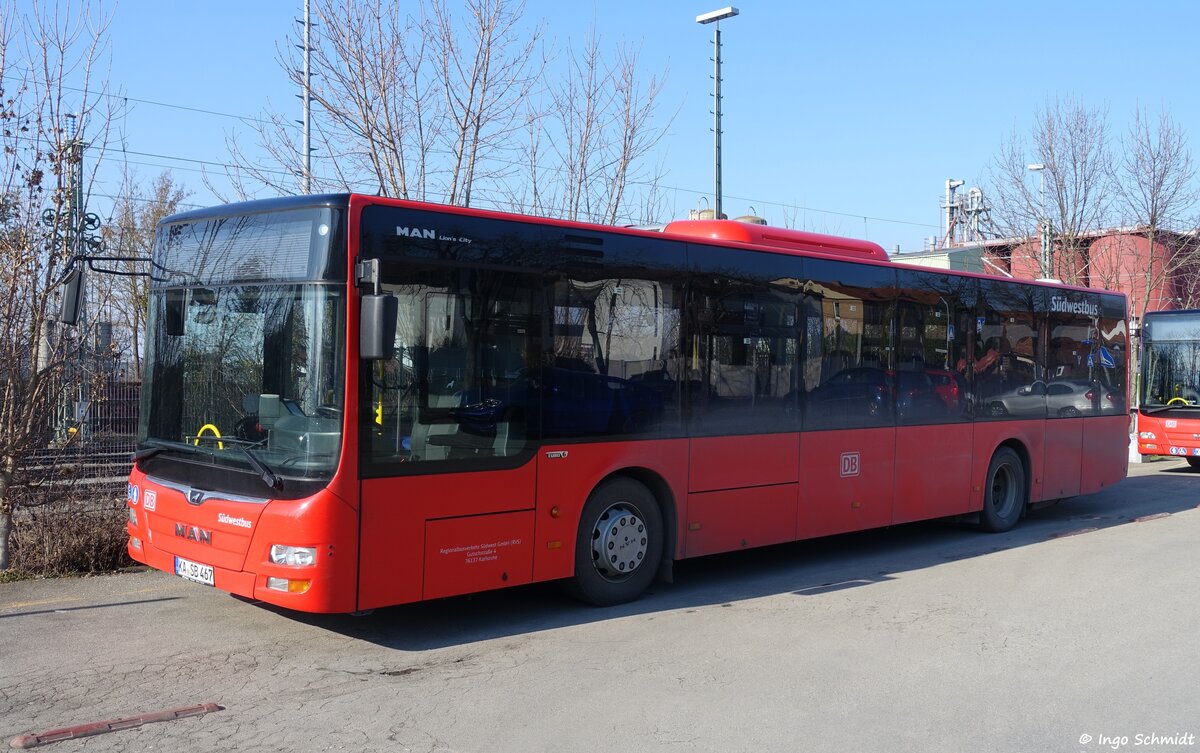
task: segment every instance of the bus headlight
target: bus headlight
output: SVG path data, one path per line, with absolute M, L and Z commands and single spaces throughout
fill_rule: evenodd
M 128 520 L 130 524 L 136 527 L 138 524 L 138 520 L 136 508 L 130 507 L 126 509 L 128 509 Z
M 1140 439 L 1147 440 L 1155 440 L 1156 436 L 1153 432 L 1145 431 L 1139 434 Z
M 271 546 L 270 553 L 270 561 L 275 564 L 305 567 L 315 565 L 316 549 L 312 547 L 302 547 L 276 544 Z

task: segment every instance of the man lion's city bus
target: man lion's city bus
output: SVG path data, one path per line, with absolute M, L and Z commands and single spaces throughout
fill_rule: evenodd
M 327 195 L 253 202 L 178 214 L 161 221 L 157 236 L 137 455 L 129 486 L 129 554 L 141 563 L 248 598 L 310 612 L 349 612 L 540 581 L 565 580 L 578 597 L 603 606 L 634 599 L 679 559 L 940 517 L 969 518 L 988 531 L 1008 531 L 1033 503 L 1093 492 L 1125 477 L 1128 439 L 1126 301 L 1103 291 L 903 266 L 873 243 L 723 220 L 672 222 L 659 231 L 614 228 L 356 195 Z
M 1137 417 L 1138 449 L 1140 454 L 1184 457 L 1192 468 L 1200 468 L 1200 310 L 1147 312 L 1141 330 L 1141 377 L 1138 387 L 1139 404 Z

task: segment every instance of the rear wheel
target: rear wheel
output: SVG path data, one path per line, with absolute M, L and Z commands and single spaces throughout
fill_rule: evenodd
M 984 530 L 992 532 L 1003 532 L 1012 529 L 1019 520 L 1027 501 L 1026 476 L 1024 465 L 1016 452 L 1008 447 L 1002 447 L 996 451 L 989 465 L 985 479 L 984 504 L 980 519 L 980 525 Z
M 578 530 L 575 555 L 575 576 L 569 587 L 573 595 L 583 601 L 602 606 L 614 605 L 634 600 L 642 594 L 653 580 L 663 553 L 663 528 L 661 511 L 653 494 L 642 484 L 632 479 L 618 478 L 604 483 L 593 491 L 584 507 Z

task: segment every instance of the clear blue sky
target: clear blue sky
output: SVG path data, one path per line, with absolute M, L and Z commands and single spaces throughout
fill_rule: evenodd
M 1199 146 L 1200 130 L 1194 85 L 1198 63 L 1188 38 L 1200 25 L 1200 4 L 1189 2 L 1008 2 L 1004 3 L 862 2 L 826 3 L 753 0 L 736 3 L 742 14 L 724 23 L 724 208 L 732 217 L 753 207 L 770 222 L 874 240 L 889 249 L 920 250 L 922 238 L 939 233 L 939 203 L 947 177 L 980 185 L 1003 139 L 1014 131 L 1027 134 L 1036 109 L 1057 96 L 1107 108 L 1114 136 L 1125 131 L 1135 107 L 1166 108 Z M 126 0 L 112 7 L 111 86 L 128 97 L 253 117 L 269 105 L 299 113 L 295 92 L 275 61 L 276 49 L 302 12 L 302 0 Z M 695 15 L 721 7 L 725 2 L 527 0 L 528 20 L 544 19 L 548 38 L 560 43 L 581 39 L 594 22 L 604 43 L 640 43 L 645 70 L 669 72 L 661 107 L 678 111 L 660 152 L 673 217 L 683 216 L 712 192 L 711 79 L 712 27 L 695 24 Z M 146 156 L 153 154 L 216 163 L 229 161 L 225 138 L 238 135 L 249 148 L 253 133 L 236 119 L 135 102 L 118 125 L 133 167 L 147 181 L 167 166 L 192 191 L 191 204 L 217 201 L 201 180 L 198 163 Z M 95 193 L 115 193 L 116 180 L 106 174 Z

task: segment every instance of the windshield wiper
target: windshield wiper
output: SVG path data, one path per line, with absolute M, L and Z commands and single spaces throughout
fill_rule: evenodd
M 133 454 L 133 460 L 138 461 L 150 458 L 167 451 L 175 452 L 179 451 L 191 454 L 197 454 L 211 452 L 206 448 L 192 445 L 185 442 L 172 442 L 165 440 L 154 439 L 150 441 L 161 441 L 166 443 L 160 445 L 144 447 Z
M 133 455 L 134 463 L 151 458 L 162 452 L 164 448 L 160 447 L 147 447 L 136 451 Z
M 271 488 L 277 490 L 282 490 L 283 486 L 283 481 L 281 477 L 275 473 L 250 449 L 244 446 L 237 446 L 237 449 L 241 451 L 246 457 L 253 469 L 260 474 L 263 481 Z

